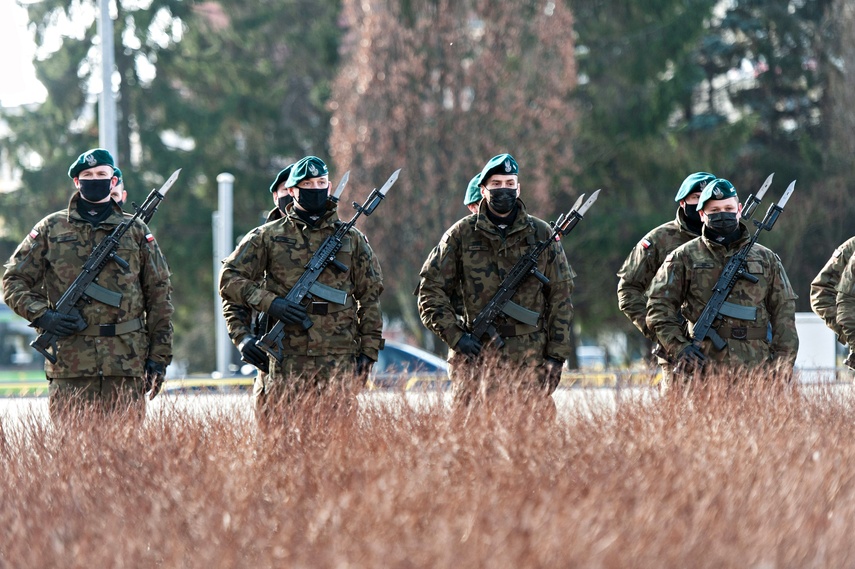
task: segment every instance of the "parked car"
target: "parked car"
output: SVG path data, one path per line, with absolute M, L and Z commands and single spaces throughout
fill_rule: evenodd
M 373 367 L 369 383 L 369 389 L 443 389 L 448 388 L 450 384 L 447 373 L 448 369 L 447 362 L 438 356 L 420 348 L 403 343 L 387 340 L 384 349 L 379 352 L 378 360 Z

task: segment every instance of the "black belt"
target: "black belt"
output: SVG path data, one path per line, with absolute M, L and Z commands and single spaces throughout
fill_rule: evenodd
M 104 336 L 109 337 L 121 335 L 136 331 L 144 327 L 144 322 L 143 318 L 137 318 L 132 320 L 120 323 L 91 325 L 81 331 L 77 332 L 77 334 L 88 336 Z

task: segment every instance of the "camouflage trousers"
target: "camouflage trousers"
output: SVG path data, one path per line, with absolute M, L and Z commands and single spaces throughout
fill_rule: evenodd
M 332 355 L 328 356 L 288 356 L 269 374 L 259 373 L 254 381 L 253 394 L 256 418 L 259 426 L 266 427 L 288 424 L 298 414 L 316 414 L 321 407 L 326 412 L 354 415 L 357 409 L 357 397 L 366 384 L 367 377 L 355 377 L 355 356 Z
M 558 386 L 550 387 L 545 382 L 546 369 L 542 361 L 533 360 L 522 364 L 501 358 L 490 357 L 471 360 L 461 354 L 454 353 L 450 359 L 448 372 L 452 387 L 452 403 L 456 413 L 469 413 L 474 407 L 483 407 L 489 411 L 493 399 L 500 400 L 506 395 L 521 403 L 530 404 L 534 413 L 548 422 L 556 421 L 557 412 L 552 394 Z
M 105 376 L 101 378 L 84 377 L 80 378 L 48 379 L 50 383 L 48 388 L 50 416 L 55 424 L 62 424 L 93 414 L 105 417 L 124 419 L 141 424 L 145 418 L 146 404 L 145 382 L 142 377 Z

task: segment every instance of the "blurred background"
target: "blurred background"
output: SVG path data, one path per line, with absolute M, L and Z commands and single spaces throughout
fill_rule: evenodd
M 581 195 L 602 188 L 600 199 L 564 244 L 576 274 L 574 341 L 599 365 L 626 366 L 648 352 L 644 340 L 617 308 L 615 271 L 646 231 L 673 218 L 677 188 L 688 173 L 704 170 L 732 180 L 744 200 L 773 171 L 776 179 L 758 216 L 796 178 L 796 191 L 775 231 L 761 238 L 780 255 L 799 296 L 797 310 L 808 311 L 808 285 L 837 245 L 855 232 L 852 203 L 855 138 L 855 5 L 844 0 L 649 0 L 630 2 L 611 0 L 259 0 L 255 1 L 115 0 L 107 3 L 114 37 L 109 90 L 115 103 L 116 155 L 131 201 L 139 202 L 178 167 L 183 173 L 150 225 L 173 270 L 176 361 L 190 374 L 214 370 L 215 314 L 212 214 L 217 208 L 217 174 L 234 174 L 234 244 L 273 207 L 268 188 L 279 170 L 308 153 L 320 156 L 330 164 L 333 185 L 347 169 L 352 173 L 340 210 L 344 218 L 397 168 L 403 172 L 377 215 L 358 221 L 382 262 L 386 289 L 382 298 L 387 337 L 442 354 L 444 346 L 420 325 L 413 294 L 422 262 L 448 226 L 468 213 L 462 203 L 467 182 L 492 155 L 510 151 L 520 163 L 522 196 L 531 214 L 552 221 Z M 76 155 L 99 144 L 102 46 L 98 0 L 0 0 L 5 59 L 0 100 L 0 256 L 5 260 L 40 217 L 66 206 L 73 187 L 65 172 Z

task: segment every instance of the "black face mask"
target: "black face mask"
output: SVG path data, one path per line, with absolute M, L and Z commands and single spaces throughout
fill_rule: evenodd
M 510 213 L 513 209 L 516 203 L 517 188 L 498 188 L 488 190 L 488 204 L 494 212 L 500 215 L 504 215 Z
M 86 201 L 93 202 L 99 202 L 109 196 L 111 187 L 111 178 L 105 179 L 79 179 L 80 189 L 80 194 Z
M 284 213 L 285 209 L 288 204 L 292 203 L 293 199 L 290 195 L 285 195 L 277 199 L 277 207 L 280 211 Z
M 700 214 L 697 210 L 697 204 L 689 204 L 687 203 L 684 208 L 684 213 L 687 221 L 698 226 L 701 224 Z
M 328 197 L 329 187 L 322 189 L 312 189 L 298 188 L 298 196 L 296 199 L 297 204 L 307 212 L 314 215 L 318 215 L 326 211 L 326 205 Z
M 734 212 L 718 212 L 707 215 L 707 226 L 720 235 L 726 236 L 735 232 L 739 227 L 739 222 L 737 219 L 737 214 Z

